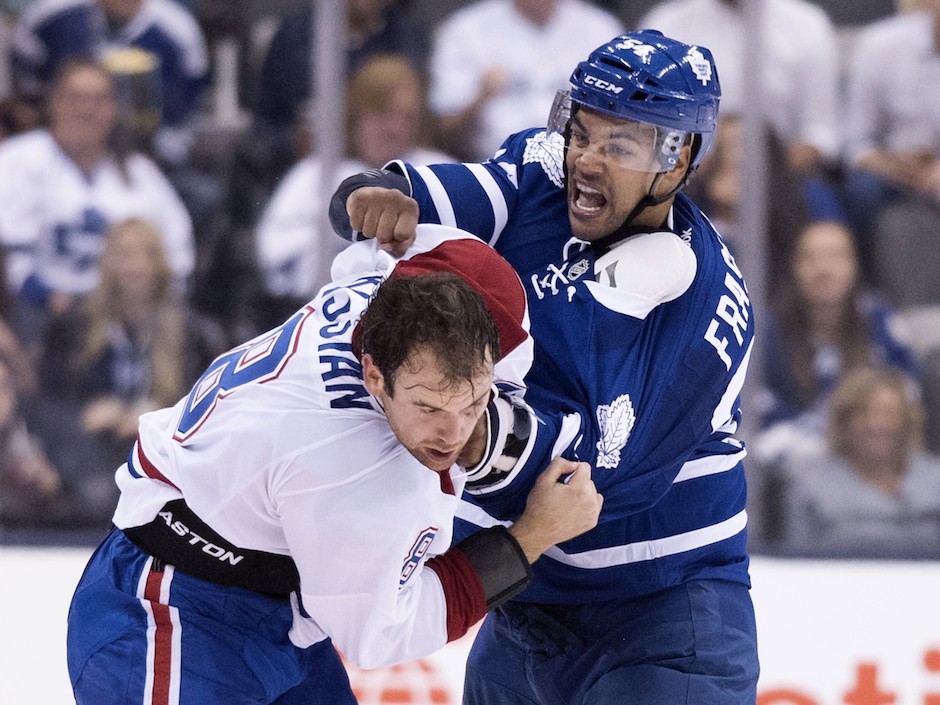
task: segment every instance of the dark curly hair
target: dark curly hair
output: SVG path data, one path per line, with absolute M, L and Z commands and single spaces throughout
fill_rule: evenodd
M 418 348 L 430 351 L 435 356 L 447 383 L 459 384 L 471 379 L 485 369 L 487 360 L 494 361 L 500 357 L 499 333 L 481 295 L 459 276 L 449 273 L 436 273 L 417 276 L 392 276 L 378 287 L 360 321 L 358 338 L 361 353 L 370 354 L 385 380 L 386 390 L 391 396 L 397 372 Z

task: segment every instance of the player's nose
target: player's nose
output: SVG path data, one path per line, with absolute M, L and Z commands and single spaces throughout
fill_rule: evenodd
M 441 441 L 445 443 L 448 447 L 462 447 L 466 442 L 470 436 L 476 424 L 476 420 L 471 420 L 458 417 L 449 420 L 438 427 L 438 435 Z

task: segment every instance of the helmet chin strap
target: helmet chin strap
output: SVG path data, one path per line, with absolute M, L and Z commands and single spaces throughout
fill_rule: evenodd
M 660 196 L 653 195 L 656 187 L 660 180 L 666 172 L 661 172 L 656 174 L 646 195 L 641 198 L 628 215 L 621 225 L 610 234 L 592 242 L 591 247 L 599 254 L 604 253 L 620 242 L 635 234 L 647 231 L 650 226 L 634 226 L 633 222 L 640 213 L 647 208 L 661 204 L 674 196 L 683 186 L 688 178 L 688 174 L 671 190 Z

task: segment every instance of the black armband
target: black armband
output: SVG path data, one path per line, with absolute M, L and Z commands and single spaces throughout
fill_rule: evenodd
M 469 559 L 479 577 L 485 594 L 487 611 L 497 607 L 523 591 L 532 579 L 532 570 L 523 550 L 516 540 L 502 525 L 479 530 L 456 545 Z
M 352 241 L 356 241 L 364 238 L 358 233 L 353 232 L 346 207 L 346 202 L 350 194 L 358 188 L 369 186 L 396 189 L 411 197 L 411 188 L 407 178 L 401 174 L 384 169 L 372 169 L 350 176 L 342 181 L 331 198 L 329 208 L 329 218 L 334 231 L 343 238 Z

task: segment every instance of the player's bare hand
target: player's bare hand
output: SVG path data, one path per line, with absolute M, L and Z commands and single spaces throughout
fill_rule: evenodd
M 401 256 L 414 241 L 419 214 L 419 207 L 416 200 L 395 189 L 379 187 L 363 187 L 353 191 L 349 196 L 346 203 L 352 229 L 361 233 L 366 237 L 376 239 L 381 247 L 395 256 Z
M 591 466 L 585 463 L 556 458 L 536 481 L 527 500 L 525 512 L 509 529 L 525 552 L 531 563 L 549 547 L 575 537 L 595 527 L 603 504 L 603 497 L 597 491 L 591 476 Z

